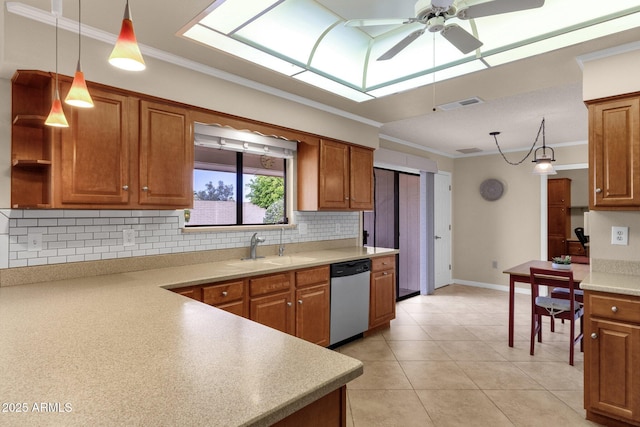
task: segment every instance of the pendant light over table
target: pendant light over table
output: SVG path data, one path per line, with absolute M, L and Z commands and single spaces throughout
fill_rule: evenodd
M 65 99 L 65 103 L 77 107 L 86 108 L 90 108 L 94 107 L 92 99 L 87 88 L 83 72 L 82 72 L 80 59 L 81 55 L 81 0 L 78 0 L 78 58 L 77 67 L 71 87 Z
M 138 46 L 132 23 L 128 0 L 127 0 L 120 33 L 113 50 L 109 58 L 109 63 L 116 67 L 131 71 L 143 71 L 146 67 L 144 60 Z

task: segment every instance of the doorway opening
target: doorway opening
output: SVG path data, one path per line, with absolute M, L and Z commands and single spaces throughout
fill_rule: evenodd
M 364 212 L 363 219 L 363 233 L 367 236 L 365 246 L 375 246 L 399 249 L 400 253 L 396 257 L 397 272 L 396 279 L 396 300 L 398 301 L 420 294 L 420 288 L 420 175 L 378 168 L 374 168 L 374 211 Z

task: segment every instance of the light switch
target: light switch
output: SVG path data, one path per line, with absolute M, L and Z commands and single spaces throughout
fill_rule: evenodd
M 30 251 L 41 251 L 42 249 L 42 234 L 28 234 L 27 239 L 28 237 L 28 246 L 27 250 Z
M 628 245 L 628 227 L 622 226 L 612 226 L 611 243 L 613 245 Z

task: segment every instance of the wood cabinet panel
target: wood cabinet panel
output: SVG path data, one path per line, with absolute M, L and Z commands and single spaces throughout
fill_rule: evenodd
M 373 210 L 373 152 L 369 149 L 352 146 L 350 149 L 350 208 L 357 210 Z
M 322 140 L 320 143 L 320 166 L 319 189 L 319 209 L 345 209 L 349 207 L 349 146 L 337 142 Z
M 297 288 L 301 287 L 316 284 L 325 283 L 329 283 L 330 274 L 330 270 L 329 266 L 323 266 L 298 271 L 296 271 L 295 276 L 295 282 Z
M 391 320 L 395 318 L 396 290 L 396 279 L 395 270 L 384 270 L 386 271 L 375 272 L 371 274 L 370 309 L 369 329 L 372 329 L 386 324 Z
M 640 97 L 637 93 L 629 96 L 589 103 L 589 170 L 592 177 L 590 181 L 590 209 L 606 208 L 635 209 L 640 208 Z
M 294 309 L 292 301 L 292 292 L 284 292 L 250 299 L 250 314 L 249 318 L 259 323 L 290 334 L 294 334 Z
M 225 303 L 243 298 L 245 294 L 244 289 L 244 281 L 240 280 L 241 281 L 224 282 L 219 284 L 207 285 L 202 287 L 203 302 L 212 305 Z
M 328 281 L 324 284 L 306 287 L 296 290 L 296 323 L 295 332 L 296 336 L 303 339 L 325 347 L 329 345 L 330 337 L 330 287 Z
M 249 279 L 250 296 L 256 296 L 289 290 L 291 286 L 291 273 L 287 272 Z
M 587 418 L 608 425 L 640 425 L 640 321 L 639 317 L 640 297 L 635 297 L 589 291 L 585 291 L 585 342 L 584 399 Z
M 121 94 L 108 92 L 89 85 L 95 108 L 82 109 L 78 108 L 69 108 L 67 112 L 70 128 L 61 133 L 60 156 L 61 167 L 57 169 L 60 175 L 60 185 L 56 189 L 56 198 L 61 205 L 74 204 L 110 204 L 121 205 L 130 203 L 130 147 L 131 140 L 130 129 L 131 115 L 135 113 L 135 105 L 129 97 Z M 69 87 L 70 83 L 65 83 L 62 87 Z
M 193 196 L 192 185 L 193 153 L 193 137 L 187 109 L 143 100 L 140 103 L 140 142 L 139 149 L 140 155 L 139 164 L 140 184 L 139 200 L 141 204 L 188 207 L 192 205 Z
M 547 199 L 548 204 L 547 208 L 548 212 L 547 219 L 548 227 L 547 231 L 548 241 L 548 260 L 567 254 L 567 238 L 572 235 L 571 228 L 571 215 L 570 211 L 571 201 L 571 180 L 567 178 L 561 178 L 559 179 L 549 179 L 547 183 Z

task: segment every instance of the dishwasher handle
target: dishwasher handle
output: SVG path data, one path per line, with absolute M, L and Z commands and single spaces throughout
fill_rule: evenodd
M 331 267 L 331 277 L 341 277 L 350 276 L 367 272 L 371 270 L 371 259 L 361 259 L 359 260 L 349 261 L 340 263 L 332 264 Z

